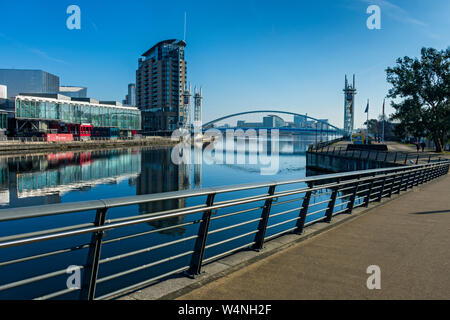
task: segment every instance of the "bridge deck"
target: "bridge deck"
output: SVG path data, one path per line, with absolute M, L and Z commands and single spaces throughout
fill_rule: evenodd
M 179 299 L 358 299 L 450 299 L 450 278 L 447 273 L 450 268 L 450 199 L 447 194 L 450 189 L 450 174 L 434 182 L 419 187 L 399 198 L 389 202 L 339 226 L 260 261 L 184 295 Z M 371 265 L 378 265 L 381 269 L 381 290 L 368 290 L 366 284 L 367 279 L 366 268 Z

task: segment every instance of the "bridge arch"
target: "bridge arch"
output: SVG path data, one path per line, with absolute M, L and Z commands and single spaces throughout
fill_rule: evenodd
M 207 128 L 217 122 L 234 117 L 242 115 L 260 113 L 275 113 L 291 115 L 296 116 L 300 116 L 304 117 L 333 128 L 340 132 L 343 132 L 343 129 L 337 127 L 329 123 L 310 116 L 302 114 L 287 111 L 271 110 L 255 110 L 253 111 L 249 111 L 237 113 L 221 117 L 211 121 L 203 125 L 203 128 Z

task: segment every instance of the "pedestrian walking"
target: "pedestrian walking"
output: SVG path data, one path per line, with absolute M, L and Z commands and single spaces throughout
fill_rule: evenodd
M 418 153 L 420 150 L 420 146 L 419 142 L 417 142 L 415 143 L 416 147 Z
M 423 153 L 426 146 L 425 142 L 422 142 L 420 146 L 421 146 L 422 150 Z

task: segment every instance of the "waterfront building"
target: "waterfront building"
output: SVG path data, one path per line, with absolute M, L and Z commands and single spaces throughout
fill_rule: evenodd
M 7 129 L 8 114 L 6 108 L 7 110 L 7 86 L 3 85 L 0 85 L 0 139 L 3 139 L 5 135 L 5 132 Z
M 15 113 L 16 125 L 16 130 L 20 132 L 33 132 L 48 133 L 53 131 L 51 130 L 67 131 L 63 129 L 76 125 L 89 125 L 95 128 L 118 128 L 123 134 L 129 136 L 139 130 L 141 126 L 141 112 L 135 107 L 123 106 L 119 103 L 108 101 L 99 101 L 89 98 L 72 98 L 58 94 L 21 94 L 10 100 Z
M 3 136 L 7 128 L 7 122 L 8 116 L 6 111 L 0 109 L 0 139 Z
M 153 133 L 164 134 L 169 134 L 183 123 L 183 92 L 186 81 L 186 63 L 184 53 L 186 43 L 180 40 L 172 39 L 159 42 L 142 55 L 144 56 L 138 60 L 138 69 L 136 73 L 136 105 L 142 112 L 142 130 L 143 134 Z
M 70 97 L 79 98 L 86 98 L 87 96 L 87 89 L 86 87 L 70 86 L 60 86 L 59 91 L 60 94 Z
M 126 97 L 126 103 L 124 104 L 131 106 L 136 106 L 136 85 L 133 83 L 132 83 L 128 85 L 128 93 Z
M 294 118 L 294 123 L 297 127 L 302 128 L 306 127 L 306 126 L 308 119 L 306 115 L 305 116 L 299 115 L 295 115 Z
M 7 86 L 3 85 L 0 85 L 0 99 L 6 99 L 7 97 Z
M 8 86 L 8 97 L 13 97 L 23 92 L 32 93 L 58 93 L 60 89 L 60 80 L 58 76 L 49 73 L 42 70 L 31 70 L 9 69 L 0 69 L 0 84 Z

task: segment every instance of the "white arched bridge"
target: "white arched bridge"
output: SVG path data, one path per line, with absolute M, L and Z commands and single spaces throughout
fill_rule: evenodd
M 203 125 L 203 130 L 207 130 L 213 128 L 220 130 L 237 129 L 265 129 L 270 130 L 276 129 L 284 132 L 301 133 L 308 133 L 315 134 L 320 133 L 330 135 L 344 135 L 344 130 L 336 126 L 331 124 L 326 120 L 322 120 L 303 114 L 293 112 L 276 110 L 255 110 L 237 113 L 224 116 L 208 122 Z M 235 125 L 220 125 L 222 121 L 242 116 L 250 115 L 251 114 L 268 114 L 262 122 L 248 122 L 241 120 L 237 120 Z M 294 116 L 294 121 L 290 122 L 286 121 L 276 114 Z

